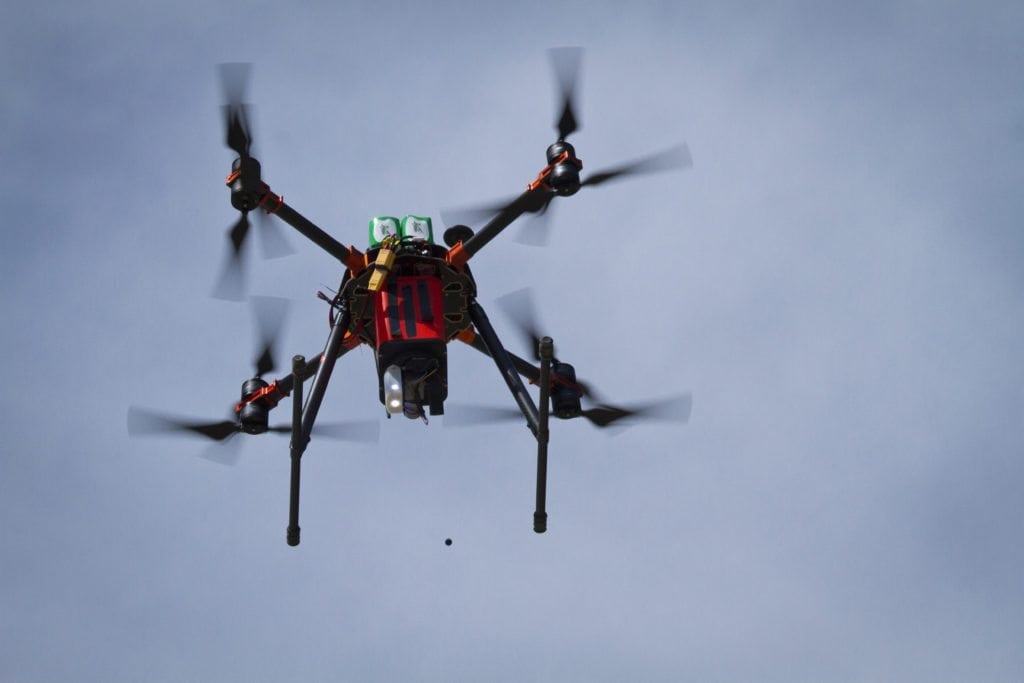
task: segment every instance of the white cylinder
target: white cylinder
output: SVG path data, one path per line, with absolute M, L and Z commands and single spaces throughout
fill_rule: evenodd
M 403 414 L 403 402 L 404 400 L 401 369 L 398 365 L 391 365 L 384 371 L 383 378 L 384 396 L 386 411 L 390 414 Z

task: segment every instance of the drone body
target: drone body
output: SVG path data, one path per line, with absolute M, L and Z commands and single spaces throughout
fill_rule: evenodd
M 190 431 L 221 442 L 239 433 L 287 432 L 291 434 L 291 501 L 287 539 L 290 546 L 299 544 L 298 507 L 301 458 L 313 434 L 323 434 L 323 424 L 313 428 L 337 359 L 363 343 L 375 351 L 379 398 L 389 419 L 393 414 L 428 421 L 428 415 L 443 415 L 448 394 L 448 344 L 457 340 L 492 358 L 516 404 L 516 409 L 477 409 L 491 418 L 524 420 L 537 442 L 537 481 L 534 531 L 546 531 L 546 482 L 549 415 L 567 419 L 583 417 L 600 428 L 632 416 L 687 418 L 691 407 L 688 396 L 623 409 L 596 400 L 594 391 L 576 377 L 575 367 L 556 358 L 552 340 L 539 334 L 527 290 L 500 299 L 534 353 L 532 362 L 507 351 L 477 300 L 477 286 L 467 262 L 524 213 L 544 216 L 552 200 L 620 177 L 688 166 L 692 163 L 685 145 L 580 178 L 583 164 L 565 138 L 579 128 L 572 102 L 581 50 L 567 48 L 550 51 L 563 100 L 556 123 L 559 139 L 546 149 L 547 164 L 517 197 L 482 211 L 489 219 L 478 231 L 457 223 L 444 232 L 446 247 L 435 243 L 432 220 L 424 216 L 376 216 L 369 223 L 369 246 L 365 252 L 345 246 L 292 208 L 263 181 L 261 165 L 250 153 L 251 139 L 246 106 L 241 103 L 247 65 L 225 65 L 223 73 L 226 94 L 226 144 L 238 155 L 227 178 L 232 206 L 242 214 L 228 233 L 231 250 L 222 282 L 239 278 L 242 251 L 249 231 L 248 212 L 255 210 L 278 217 L 339 261 L 344 271 L 335 296 L 319 295 L 329 303 L 330 332 L 323 351 L 309 358 L 294 356 L 291 373 L 269 382 L 262 377 L 274 369 L 274 339 L 283 314 L 275 314 L 276 323 L 260 312 L 263 342 L 255 363 L 256 375 L 244 381 L 232 420 L 210 423 L 169 419 L 135 407 L 129 409 L 129 432 Z M 293 405 L 291 426 L 269 426 L 269 413 L 289 395 Z M 539 387 L 536 403 L 522 380 Z M 473 414 L 473 408 L 462 407 L 452 416 Z M 580 398 L 586 398 L 597 405 L 583 410 Z
M 447 394 L 447 343 L 471 327 L 468 314 L 469 299 L 476 294 L 476 286 L 468 268 L 455 269 L 448 259 L 448 250 L 433 243 L 431 220 L 425 217 L 406 216 L 399 222 L 395 218 L 379 217 L 371 220 L 371 246 L 366 255 L 367 268 L 360 273 L 347 270 L 339 294 L 353 313 L 348 335 L 375 348 L 380 397 L 388 416 L 402 414 L 410 418 L 425 418 L 425 408 L 432 415 L 441 415 Z M 388 231 L 390 225 L 398 225 L 398 231 Z

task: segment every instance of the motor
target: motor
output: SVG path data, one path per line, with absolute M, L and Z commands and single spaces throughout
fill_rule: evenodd
M 267 382 L 259 378 L 253 378 L 244 382 L 242 386 L 240 407 L 238 413 L 239 422 L 243 431 L 250 434 L 261 434 L 268 430 L 269 413 L 270 407 L 262 398 L 252 399 L 256 394 L 265 392 L 268 386 Z
M 562 419 L 567 419 L 579 416 L 582 412 L 580 397 L 583 394 L 576 383 L 576 374 L 573 366 L 567 363 L 554 362 L 551 369 L 553 377 L 551 393 L 552 410 L 553 414 Z
M 559 141 L 549 146 L 546 153 L 549 166 L 553 165 L 546 181 L 557 194 L 563 196 L 569 196 L 574 194 L 580 189 L 581 183 L 579 174 L 583 164 L 575 157 L 575 151 L 572 145 L 564 141 Z M 564 156 L 563 160 L 559 161 Z
M 250 157 L 240 158 L 235 159 L 232 165 L 232 173 L 229 177 L 229 185 L 231 192 L 231 203 L 234 208 L 244 212 L 256 209 L 259 203 L 264 185 L 261 179 L 261 164 L 254 158 Z

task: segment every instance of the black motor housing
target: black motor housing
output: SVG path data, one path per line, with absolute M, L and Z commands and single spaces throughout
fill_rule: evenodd
M 268 383 L 258 377 L 243 382 L 241 394 L 242 405 L 238 416 L 243 431 L 250 434 L 260 434 L 268 431 L 269 408 L 262 400 L 252 401 L 247 401 L 251 396 L 267 387 Z
M 232 206 L 239 211 L 248 211 L 257 208 L 263 184 L 261 178 L 261 165 L 255 158 L 248 157 L 244 158 L 236 158 L 232 165 L 232 170 L 237 173 L 230 185 Z
M 554 379 L 551 391 L 552 412 L 556 416 L 563 419 L 578 417 L 582 411 L 580 400 L 582 391 L 576 386 L 576 374 L 573 366 L 567 363 L 554 362 L 551 369 Z
M 448 228 L 444 233 L 443 237 L 444 241 L 449 247 L 453 247 L 459 242 L 467 242 L 473 236 L 474 231 L 467 226 L 459 224 Z
M 563 196 L 568 196 L 576 193 L 580 187 L 580 172 L 581 164 L 575 155 L 575 151 L 572 145 L 564 141 L 559 141 L 549 146 L 546 153 L 548 164 L 554 164 L 564 153 L 568 154 L 565 160 L 554 165 L 546 179 L 546 181 L 557 194 Z

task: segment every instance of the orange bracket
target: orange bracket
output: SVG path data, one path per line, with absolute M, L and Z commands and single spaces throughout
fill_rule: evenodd
M 460 241 L 448 250 L 447 261 L 453 268 L 462 271 L 466 263 L 469 259 L 469 254 L 465 252 L 462 241 Z
M 346 331 L 345 335 L 343 339 L 342 344 L 348 349 L 354 348 L 362 343 L 362 341 L 357 334 L 354 334 L 350 331 Z
M 545 180 L 550 174 L 555 166 L 568 160 L 572 162 L 578 169 L 582 170 L 582 160 L 575 158 L 570 158 L 568 151 L 565 151 L 557 158 L 540 172 L 537 177 L 532 183 L 528 184 L 527 189 L 530 191 L 534 190 L 541 186 L 551 189 Z
M 265 193 L 258 203 L 258 206 L 266 211 L 266 213 L 271 214 L 275 213 L 283 204 L 283 196 L 279 196 L 272 192 L 268 185 L 264 183 L 263 186 Z M 267 206 L 273 203 L 272 207 Z
M 366 255 L 358 250 L 354 247 L 349 247 L 349 256 L 344 264 L 351 272 L 353 276 L 357 276 L 365 270 L 368 266 Z
M 238 414 L 245 405 L 262 400 L 271 408 L 275 407 L 285 395 L 280 391 L 276 381 L 254 393 L 238 403 L 235 407 L 235 413 Z

